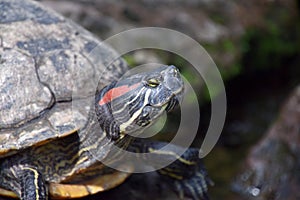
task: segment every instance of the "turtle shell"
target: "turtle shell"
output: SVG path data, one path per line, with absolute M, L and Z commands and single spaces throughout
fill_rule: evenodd
M 117 79 L 127 70 L 127 66 L 114 50 L 108 46 L 103 44 L 100 40 L 81 27 L 71 21 L 33 1 L 21 0 L 0 0 L 0 118 L 0 158 L 17 153 L 20 150 L 35 145 L 41 145 L 54 139 L 68 135 L 79 129 L 85 134 L 92 129 L 87 129 L 87 123 L 97 123 L 89 121 L 88 115 L 93 97 L 98 83 L 101 87 Z

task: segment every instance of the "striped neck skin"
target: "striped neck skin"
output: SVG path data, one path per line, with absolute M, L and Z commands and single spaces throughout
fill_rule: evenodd
M 152 71 L 140 73 L 125 77 L 117 82 L 112 83 L 96 93 L 95 98 L 95 110 L 100 127 L 106 132 L 108 137 L 114 140 L 128 134 L 136 137 L 139 134 L 146 128 L 150 126 L 166 111 L 170 111 L 176 106 L 181 99 L 183 91 L 184 85 L 178 70 L 173 66 L 163 66 Z

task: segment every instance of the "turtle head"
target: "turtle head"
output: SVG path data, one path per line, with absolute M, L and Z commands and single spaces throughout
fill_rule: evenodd
M 144 129 L 150 126 L 166 111 L 172 110 L 181 100 L 184 88 L 183 81 L 177 68 L 173 66 L 163 66 L 151 71 L 139 73 L 127 76 L 116 82 L 113 82 L 96 93 L 95 106 L 97 117 L 101 127 L 111 139 L 117 139 L 120 135 L 141 133 L 140 132 Z

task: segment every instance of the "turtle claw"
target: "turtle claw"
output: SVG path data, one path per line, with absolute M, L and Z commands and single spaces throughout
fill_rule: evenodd
M 201 159 L 198 158 L 198 150 L 193 148 L 189 148 L 181 157 L 181 161 L 177 160 L 170 165 L 166 167 L 159 170 L 158 173 L 162 176 L 175 192 L 179 195 L 180 199 L 183 199 L 184 197 L 188 197 L 194 200 L 208 200 L 209 198 L 207 193 L 209 185 L 210 186 L 214 184 L 209 177 L 202 163 Z
M 171 187 L 178 195 L 181 199 L 185 199 L 183 198 L 187 197 L 193 200 L 209 200 L 208 194 L 207 193 L 208 189 L 208 185 L 213 185 L 213 183 L 210 178 L 208 178 L 206 170 L 203 167 L 201 163 L 198 167 L 198 169 L 192 176 L 188 177 L 184 177 L 181 179 L 174 179 L 167 176 L 166 179 L 168 179 L 167 182 Z
M 162 148 L 168 143 L 160 142 L 153 142 L 142 139 L 134 139 L 128 149 L 134 152 L 138 150 L 143 153 L 152 153 L 152 156 L 157 156 L 156 159 L 151 159 L 147 160 L 147 157 L 143 157 L 146 163 L 155 167 L 157 163 L 159 167 L 161 160 L 167 161 L 174 161 L 171 164 L 156 171 L 161 177 L 171 188 L 174 191 L 179 195 L 180 199 L 187 197 L 194 200 L 208 200 L 209 198 L 207 193 L 209 185 L 210 186 L 214 184 L 209 177 L 201 159 L 199 157 L 199 149 L 193 148 L 183 149 L 179 146 L 168 144 L 168 148 Z M 183 154 L 181 154 L 182 150 L 185 150 Z
M 196 175 L 188 179 L 186 179 L 179 181 L 174 181 L 174 183 L 173 183 L 175 187 L 173 187 L 175 191 L 176 192 L 177 192 L 180 198 L 180 199 L 184 199 L 184 197 L 189 197 L 190 199 L 197 200 L 209 200 L 209 198 L 207 192 L 208 188 L 207 187 L 212 184 L 212 181 L 206 177 L 202 176 L 204 175 L 200 173 L 197 173 Z

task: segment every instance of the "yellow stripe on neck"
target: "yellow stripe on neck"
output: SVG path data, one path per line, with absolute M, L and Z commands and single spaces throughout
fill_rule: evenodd
M 126 132 L 126 128 L 141 114 L 144 107 L 148 104 L 148 100 L 151 92 L 151 90 L 147 90 L 145 94 L 145 100 L 142 107 L 134 113 L 132 117 L 127 121 L 121 124 L 120 127 L 120 131 L 121 133 L 125 133 Z
M 35 169 L 28 167 L 22 167 L 23 170 L 29 170 L 33 172 L 34 174 L 34 180 L 35 190 L 36 196 L 36 200 L 39 200 L 39 195 L 38 191 L 39 191 L 38 181 L 39 175 L 36 169 Z

